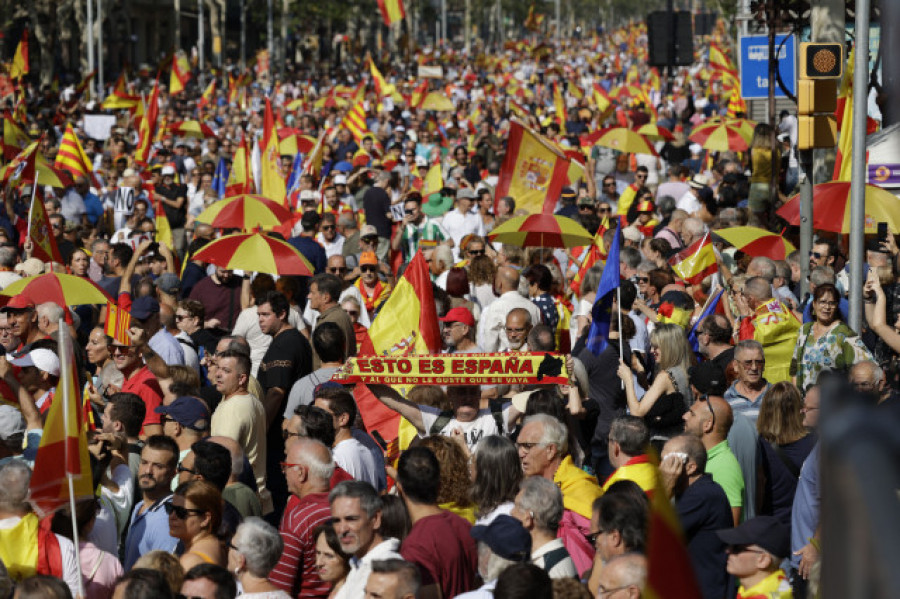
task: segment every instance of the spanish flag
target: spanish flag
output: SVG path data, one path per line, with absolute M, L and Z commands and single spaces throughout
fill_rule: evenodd
M 29 61 L 28 28 L 23 31 L 22 37 L 17 46 L 16 51 L 10 69 L 9 74 L 11 79 L 20 79 L 30 72 Z
M 286 191 L 285 182 L 280 170 L 280 159 L 279 142 L 270 100 L 266 98 L 263 134 L 261 149 L 261 177 L 260 194 L 272 200 L 286 205 Z
M 564 99 L 560 90 L 556 82 L 553 82 L 552 86 L 553 98 L 553 102 L 556 114 L 555 119 L 562 129 L 565 130 L 566 114 L 566 108 Z
M 215 92 L 217 80 L 214 77 L 203 93 L 197 104 L 198 109 L 202 110 L 204 108 L 209 105 L 211 105 L 215 97 Z
M 2 158 L 7 161 L 11 161 L 27 147 L 32 141 L 25 131 L 15 124 L 12 118 L 3 118 L 3 125 L 2 151 Z
M 692 285 L 699 284 L 705 277 L 717 272 L 718 268 L 713 246 L 708 231 L 702 239 L 698 240 L 669 259 L 669 263 L 675 273 L 686 282 Z
M 33 246 L 32 256 L 46 262 L 55 262 L 62 264 L 63 260 L 52 232 L 46 210 L 43 201 L 35 189 L 33 194 L 28 221 L 28 234 Z
M 571 160 L 551 142 L 515 119 L 511 120 L 507 152 L 502 165 L 495 194 L 495 201 L 510 195 L 516 198 L 517 208 L 525 210 L 528 214 L 543 213 L 552 213 L 556 205 L 562 188 L 565 183 Z
M 378 0 L 378 5 L 383 19 L 386 26 L 390 26 L 394 23 L 402 20 L 406 17 L 404 5 L 402 0 Z
M 395 355 L 439 353 L 441 348 L 441 338 L 428 266 L 420 249 L 409 263 L 404 274 L 382 306 L 369 329 L 369 335 L 376 355 Z M 365 385 L 357 385 L 354 394 L 367 430 L 389 442 L 388 451 L 389 456 L 400 447 L 397 441 L 401 431 L 401 416 L 383 405 Z
M 177 54 L 173 56 L 171 69 L 169 90 L 169 94 L 173 96 L 183 92 L 186 84 L 191 77 L 190 66 L 186 57 L 182 55 Z
M 384 77 L 375 64 L 374 60 L 369 56 L 370 73 L 373 79 L 374 87 L 379 98 L 392 95 L 396 91 L 394 85 L 388 84 Z
M 7 165 L 2 183 L 10 183 L 14 185 L 20 185 L 26 183 L 34 183 L 38 178 L 41 185 L 50 185 L 57 188 L 65 187 L 55 172 L 39 150 L 39 141 L 34 141 L 21 152 Z
M 226 183 L 224 197 L 241 194 L 253 193 L 253 183 L 250 165 L 250 154 L 247 147 L 246 136 L 242 133 L 240 141 L 233 157 L 232 166 Z
M 138 145 L 135 151 L 134 159 L 137 164 L 145 166 L 149 164 L 151 148 L 156 132 L 158 112 L 159 80 L 157 77 L 152 91 L 147 103 L 144 116 L 141 120 L 138 130 L 140 135 Z
M 833 181 L 851 181 L 852 154 L 853 112 L 853 84 L 855 57 L 855 47 L 849 53 L 838 95 L 836 115 L 838 124 L 839 137 L 837 154 L 833 174 Z
M 436 163 L 427 172 L 424 180 L 421 192 L 423 198 L 426 199 L 432 194 L 440 192 L 443 187 L 443 183 L 442 172 L 440 163 Z
M 71 339 L 64 333 L 60 338 L 60 374 L 58 386 L 48 411 L 47 419 L 36 457 L 30 484 L 30 496 L 41 512 L 49 513 L 68 503 L 71 497 L 75 499 L 93 497 L 94 489 L 86 438 L 83 433 L 83 416 Z

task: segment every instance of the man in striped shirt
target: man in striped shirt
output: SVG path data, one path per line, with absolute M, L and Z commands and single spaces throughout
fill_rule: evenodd
M 432 249 L 438 244 L 446 242 L 451 237 L 440 223 L 424 215 L 421 209 L 422 196 L 415 192 L 404 200 L 404 209 L 405 213 L 401 227 L 397 227 L 391 242 L 392 249 L 396 251 L 402 249 L 404 259 L 404 263 L 408 263 L 419 248 L 423 250 Z
M 288 445 L 286 459 L 282 466 L 291 496 L 286 507 L 279 528 L 284 544 L 284 550 L 278 563 L 269 575 L 270 582 L 296 598 L 326 598 L 329 594 L 331 585 L 321 580 L 315 566 L 315 550 L 316 540 L 313 535 L 314 529 L 331 517 L 328 499 L 329 483 L 334 467 L 331 451 L 321 442 L 307 438 L 301 438 Z

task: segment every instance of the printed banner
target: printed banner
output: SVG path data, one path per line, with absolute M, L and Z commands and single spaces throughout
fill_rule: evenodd
M 331 380 L 343 384 L 363 383 L 370 384 L 418 385 L 547 384 L 565 384 L 569 381 L 564 355 L 546 352 L 530 353 L 480 353 L 358 357 L 348 359 L 344 366 L 334 373 Z

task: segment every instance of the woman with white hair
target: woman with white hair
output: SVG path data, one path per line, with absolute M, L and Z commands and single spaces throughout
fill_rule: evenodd
M 237 530 L 229 546 L 228 559 L 228 569 L 233 572 L 238 583 L 241 597 L 260 599 L 291 599 L 289 595 L 268 581 L 269 572 L 277 565 L 283 550 L 283 542 L 278 530 L 260 518 L 252 517 L 244 520 Z

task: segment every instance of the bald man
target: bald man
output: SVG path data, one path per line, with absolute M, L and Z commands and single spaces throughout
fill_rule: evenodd
M 724 490 L 730 504 L 735 527 L 739 524 L 744 503 L 745 487 L 743 475 L 737 459 L 729 447 L 727 437 L 734 420 L 731 408 L 723 396 L 727 386 L 725 373 L 715 361 L 707 361 L 691 369 L 690 376 L 691 388 L 695 401 L 683 416 L 684 424 L 684 432 L 695 436 L 701 440 L 707 452 L 706 471 Z
M 478 344 L 486 353 L 510 350 L 510 342 L 506 332 L 506 320 L 511 311 L 517 308 L 521 308 L 527 311 L 531 318 L 532 324 L 542 323 L 540 312 L 536 305 L 519 293 L 519 273 L 515 268 L 508 266 L 502 266 L 497 271 L 494 282 L 494 292 L 498 297 L 482 313 L 478 328 Z
M 639 599 L 646 584 L 647 572 L 647 560 L 641 553 L 629 553 L 615 557 L 603 566 L 599 580 L 598 596 L 609 597 L 613 594 L 630 599 Z

